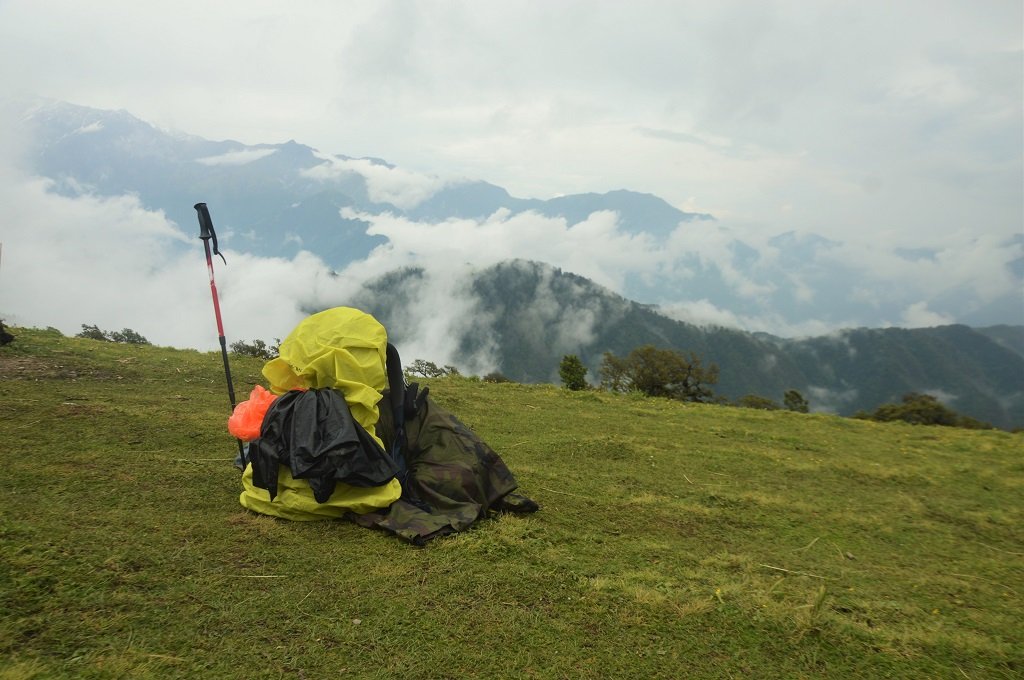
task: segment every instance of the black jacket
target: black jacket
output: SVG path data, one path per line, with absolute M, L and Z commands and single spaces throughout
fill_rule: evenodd
M 260 437 L 249 443 L 249 459 L 253 469 L 253 484 L 268 491 L 272 500 L 277 495 L 278 465 L 288 466 L 294 479 L 307 479 L 318 503 L 326 502 L 333 492 L 338 480 L 356 487 L 382 486 L 396 475 L 398 467 L 388 454 L 353 417 L 342 394 L 335 389 L 312 389 L 305 391 L 290 391 L 275 400 L 263 420 Z

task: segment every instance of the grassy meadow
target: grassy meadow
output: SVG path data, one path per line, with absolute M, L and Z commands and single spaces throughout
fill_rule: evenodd
M 489 384 L 459 377 L 426 381 L 435 397 L 496 448 L 542 511 L 530 516 L 499 516 L 420 549 L 348 522 L 291 523 L 248 513 L 238 505 L 239 473 L 231 464 L 237 447 L 225 428 L 228 405 L 220 354 L 65 338 L 55 331 L 12 329 L 17 339 L 0 351 L 0 678 L 969 678 L 1020 678 L 1024 669 L 1024 434 L 866 422 L 835 417 L 690 404 L 541 385 Z M 259 360 L 233 358 L 232 368 L 240 400 L 261 380 Z

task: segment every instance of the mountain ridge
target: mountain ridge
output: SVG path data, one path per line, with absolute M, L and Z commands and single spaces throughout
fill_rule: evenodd
M 817 328 L 927 324 L 933 320 L 981 326 L 1024 323 L 1019 291 L 1024 284 L 1024 237 L 966 246 L 985 250 L 972 255 L 975 260 L 987 259 L 1001 278 L 997 294 L 961 272 L 953 278 L 946 261 L 961 255 L 948 250 L 898 247 L 874 250 L 809 233 L 739 234 L 707 213 L 685 212 L 654 195 L 626 189 L 542 199 L 513 197 L 506 189 L 482 180 L 438 178 L 410 173 L 379 158 L 328 154 L 293 140 L 277 144 L 244 144 L 233 140 L 211 141 L 183 133 L 168 133 L 125 112 L 110 112 L 63 103 L 34 107 L 29 117 L 34 129 L 30 171 L 56 180 L 58 192 L 137 196 L 144 207 L 159 210 L 179 225 L 193 225 L 192 204 L 206 201 L 225 237 L 223 246 L 265 257 L 294 258 L 301 249 L 312 251 L 336 271 L 349 267 L 382 242 L 340 214 L 310 208 L 311 221 L 292 220 L 294 207 L 332 193 L 337 204 L 368 216 L 370 222 L 396 216 L 426 225 L 458 218 L 481 224 L 504 210 L 542 225 L 535 233 L 573 227 L 602 214 L 610 238 L 630 249 L 622 258 L 606 252 L 598 267 L 614 269 L 603 279 L 619 281 L 617 293 L 644 303 L 677 308 L 691 318 L 795 337 Z M 524 242 L 515 256 L 547 261 L 544 242 Z M 910 272 L 896 286 L 887 278 L 900 271 Z M 566 267 L 572 258 L 564 253 L 558 265 Z M 602 250 L 598 238 L 584 247 Z
M 810 399 L 815 410 L 849 415 L 899 400 L 907 392 L 930 393 L 957 411 L 1004 428 L 1024 427 L 1024 356 L 980 331 L 961 324 L 919 329 L 847 329 L 828 336 L 792 339 L 719 327 L 701 327 L 667 317 L 653 307 L 628 300 L 582 277 L 539 262 L 506 261 L 467 276 L 455 305 L 472 311 L 473 324 L 446 326 L 444 335 L 457 350 L 457 359 L 444 359 L 478 374 L 493 369 L 518 382 L 558 382 L 558 364 L 564 354 L 577 354 L 588 368 L 590 381 L 595 384 L 604 352 L 622 356 L 645 343 L 696 355 L 721 369 L 715 393 L 733 400 L 752 393 L 781 402 L 784 391 L 795 388 Z M 398 346 L 416 341 L 425 301 L 416 295 L 417 288 L 428 289 L 429 272 L 420 268 L 392 272 L 369 283 L 348 302 L 373 314 L 386 326 Z M 998 327 L 999 335 L 1024 341 L 1024 327 Z

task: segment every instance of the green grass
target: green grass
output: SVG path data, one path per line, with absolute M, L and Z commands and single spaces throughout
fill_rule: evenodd
M 13 329 L 18 339 L 0 350 L 0 678 L 499 678 L 1016 678 L 1024 672 L 1024 437 L 1007 433 L 883 424 L 824 416 L 698 405 L 601 393 L 455 379 L 427 381 L 433 394 L 501 453 L 526 493 L 543 505 L 535 516 L 500 516 L 421 549 L 346 522 L 290 523 L 247 513 L 238 505 L 239 475 L 232 465 L 236 445 L 224 429 L 228 408 L 219 354 L 87 341 L 39 330 Z M 232 360 L 240 399 L 260 380 L 258 360 Z

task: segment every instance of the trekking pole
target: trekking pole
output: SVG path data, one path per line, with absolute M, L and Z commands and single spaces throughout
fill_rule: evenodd
M 226 260 L 218 247 L 217 239 L 207 205 L 201 202 L 194 205 L 194 209 L 197 211 L 200 228 L 200 237 L 203 241 L 219 340 L 227 384 L 232 414 L 236 405 L 236 401 L 227 353 L 226 342 L 220 310 L 218 294 L 215 282 L 213 264 L 211 254 L 210 239 L 213 243 L 212 253 L 220 256 L 226 265 Z M 236 438 L 243 471 L 245 464 L 245 458 L 242 441 Z

